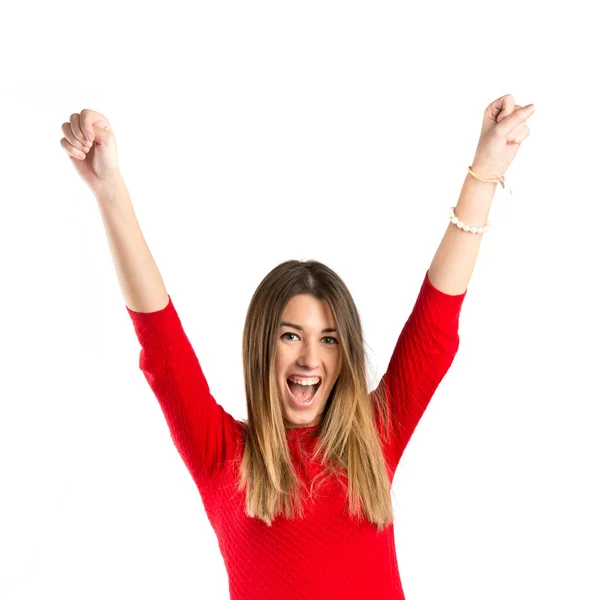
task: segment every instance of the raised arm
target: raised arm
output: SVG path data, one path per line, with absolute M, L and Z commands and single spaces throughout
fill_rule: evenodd
M 194 350 L 183 328 L 170 296 L 164 309 L 150 313 L 137 313 L 127 308 L 141 346 L 139 366 L 159 402 L 175 446 L 198 486 L 215 477 L 227 463 L 233 461 L 241 448 L 239 444 L 242 433 L 241 426 L 213 397 Z
M 124 181 L 119 168 L 116 140 L 109 121 L 102 113 L 84 108 L 80 113 L 71 114 L 69 121 L 63 123 L 61 129 L 64 136 L 60 141 L 77 173 L 94 194 L 101 214 L 118 279 L 126 304 L 132 311 L 151 312 L 166 308 L 168 301 L 168 295 L 160 274 L 142 234 Z
M 149 313 L 164 309 L 170 301 L 163 280 L 143 235 L 135 214 L 125 181 L 121 177 L 116 183 L 96 191 L 95 195 L 103 222 L 119 284 L 127 307 L 133 311 L 144 313 Z
M 181 322 L 137 222 L 125 183 L 123 181 L 114 187 L 103 190 L 97 197 L 119 282 L 141 348 L 139 366 L 159 402 L 169 428 L 172 440 L 196 483 L 200 484 L 218 473 L 225 463 L 235 457 L 235 446 L 238 436 L 234 419 L 213 398 L 197 357 L 182 326 Z
M 437 388 L 454 360 L 459 344 L 459 316 L 466 293 L 458 295 L 448 295 L 434 287 L 426 273 L 412 311 L 399 336 L 386 371 L 375 390 L 370 394 L 379 396 L 386 406 L 390 420 L 390 438 L 383 446 L 390 473 L 394 473 L 401 457 L 415 429 Z
M 459 222 L 450 222 L 427 272 L 413 309 L 399 337 L 386 372 L 373 392 L 387 407 L 391 420 L 391 438 L 385 445 L 386 458 L 393 473 L 406 446 L 434 393 L 454 360 L 459 344 L 458 324 L 461 307 L 472 275 L 482 239 L 480 227 L 486 223 L 498 183 L 504 184 L 504 173 L 514 158 L 521 142 L 530 134 L 526 119 L 533 114 L 533 104 L 526 107 L 515 105 L 513 96 L 509 94 L 492 102 L 485 111 L 481 135 L 471 169 L 467 174 L 454 212 Z
M 69 121 L 62 124 L 64 138 L 60 140 L 78 174 L 93 192 L 101 214 L 121 290 L 141 347 L 139 365 L 160 404 L 176 447 L 197 484 L 215 475 L 235 454 L 240 431 L 238 424 L 213 398 L 195 353 L 182 327 L 158 269 L 146 243 L 136 217 L 127 188 L 119 170 L 115 137 L 108 119 L 96 111 L 85 109 L 78 113 L 73 113 Z
M 483 234 L 471 232 L 471 227 L 480 228 L 487 222 L 491 206 L 499 182 L 504 187 L 504 174 L 514 159 L 521 143 L 530 135 L 527 120 L 534 112 L 533 104 L 525 108 L 515 104 L 513 95 L 509 94 L 493 101 L 485 110 L 480 138 L 471 167 L 474 174 L 467 172 L 459 198 L 454 211 L 459 223 L 450 223 L 435 254 L 429 270 L 429 278 L 435 287 L 447 294 L 457 295 L 466 291 L 474 269 Z M 469 230 L 457 227 L 462 224 L 469 226 Z

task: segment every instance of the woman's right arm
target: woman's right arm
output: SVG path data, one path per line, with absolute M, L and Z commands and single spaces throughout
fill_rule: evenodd
M 213 397 L 193 348 L 184 330 L 138 224 L 125 183 L 121 180 L 119 184 L 95 193 L 100 209 L 121 289 L 141 347 L 139 366 L 159 402 L 175 446 L 196 483 L 206 482 L 220 471 L 226 463 L 234 459 L 239 438 L 236 421 Z
M 127 307 L 134 312 L 149 313 L 164 309 L 170 301 L 162 278 L 145 240 L 135 214 L 125 182 L 121 177 L 117 182 L 94 192 L 100 210 L 119 283 Z

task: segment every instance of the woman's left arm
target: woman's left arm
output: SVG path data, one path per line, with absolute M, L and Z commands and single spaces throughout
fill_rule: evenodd
M 475 174 L 484 179 L 498 179 L 503 176 L 515 157 L 522 141 L 530 135 L 527 120 L 535 110 L 532 104 L 525 107 L 515 105 L 513 96 L 509 94 L 494 101 L 486 108 L 480 140 L 471 167 Z M 438 290 L 451 295 L 463 294 L 467 289 L 480 247 L 482 234 L 466 232 L 451 222 L 448 227 L 436 252 L 429 269 L 429 279 Z M 458 202 L 454 211 L 459 220 L 468 226 L 482 227 L 488 218 L 497 183 L 483 182 L 467 173 Z

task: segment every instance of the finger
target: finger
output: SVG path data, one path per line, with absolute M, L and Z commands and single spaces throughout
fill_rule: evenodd
M 521 132 L 516 137 L 513 143 L 520 144 L 529 136 L 530 132 L 529 127 L 525 126 Z
M 79 150 L 71 144 L 64 137 L 60 141 L 61 146 L 65 149 L 69 157 L 75 158 L 80 160 L 84 160 L 86 158 L 86 154 L 82 151 Z
M 74 137 L 86 147 L 90 145 L 87 142 L 86 138 L 81 129 L 80 124 L 80 113 L 73 113 L 70 117 L 70 122 L 72 131 Z
M 511 93 L 497 99 L 492 105 L 493 107 L 493 113 L 496 117 L 496 121 L 499 122 L 503 120 L 513 113 L 517 107 L 515 106 L 515 102 L 514 98 Z
M 502 111 L 502 112 L 498 117 L 497 122 L 499 122 L 503 120 L 515 111 L 522 107 L 519 105 L 514 105 L 513 110 L 511 110 L 509 114 L 509 112 Z
M 102 114 L 96 111 L 89 109 L 83 109 L 81 112 L 81 129 L 89 141 L 94 141 L 95 137 L 94 128 L 100 128 L 112 132 L 108 119 Z
M 527 120 L 533 113 L 535 109 L 532 103 L 515 111 L 501 122 L 498 124 L 497 131 L 502 136 L 507 138 L 516 128 Z
M 511 132 L 507 138 L 507 142 L 510 143 L 514 143 L 522 134 L 524 130 L 529 129 L 528 126 L 527 121 L 523 122 L 525 123 L 522 123 L 518 126 Z
M 77 139 L 74 133 L 73 128 L 70 122 L 65 122 L 61 127 L 63 134 L 70 145 L 77 149 L 81 151 L 87 151 L 90 146 L 83 143 Z

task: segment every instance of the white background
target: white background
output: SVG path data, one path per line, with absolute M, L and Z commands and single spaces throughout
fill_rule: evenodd
M 442 236 L 475 151 L 486 105 L 510 92 L 518 104 L 536 103 L 529 134 L 506 175 L 513 197 L 499 187 L 461 314 L 459 351 L 408 446 L 394 480 L 395 533 L 401 579 L 408 599 L 600 599 L 599 441 L 598 342 L 598 164 L 597 27 L 581 1 L 567 7 L 530 3 L 305 2 L 46 3 L 4 9 L 0 25 L 2 138 L 0 142 L 1 385 L 0 390 L 0 595 L 4 600 L 137 598 L 228 599 L 227 576 L 219 549 L 193 481 L 173 445 L 159 405 L 138 366 L 140 348 L 121 295 L 97 205 L 60 146 L 61 124 L 86 107 L 106 115 L 116 134 L 121 168 L 142 229 L 217 401 L 238 420 L 247 416 L 242 382 L 241 335 L 249 299 L 262 278 L 283 260 L 316 258 L 336 270 L 349 287 L 362 315 L 374 387 L 385 368 Z

